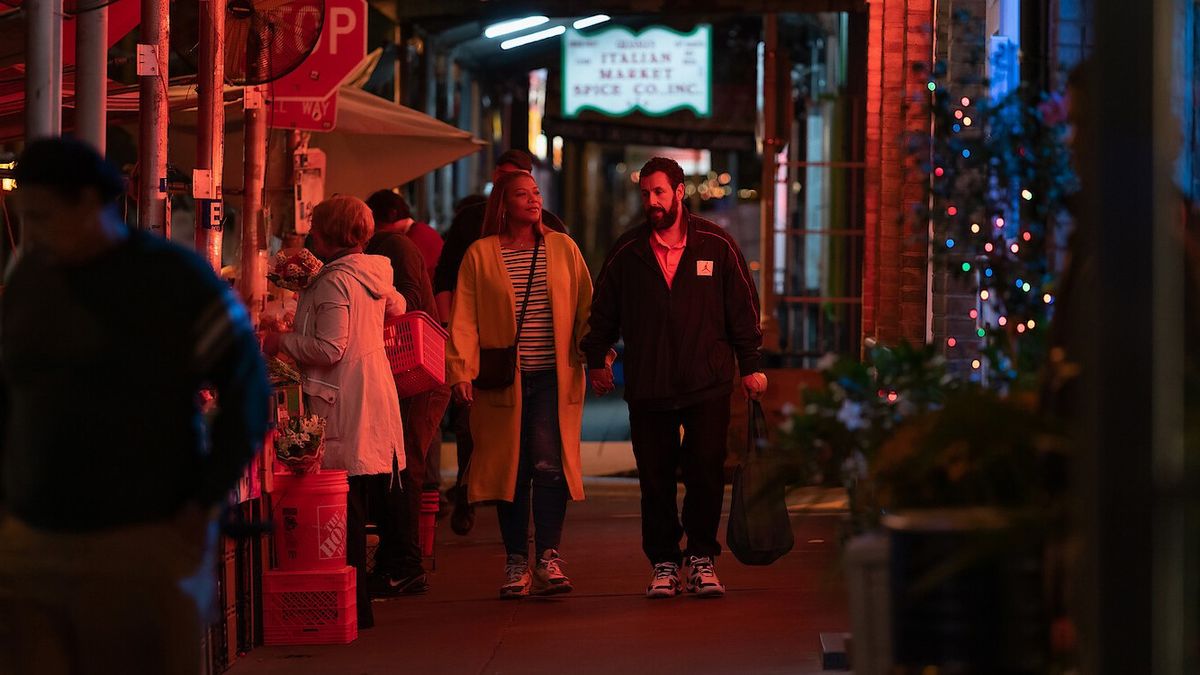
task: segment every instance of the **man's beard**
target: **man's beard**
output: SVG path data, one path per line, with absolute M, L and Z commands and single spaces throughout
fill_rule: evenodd
M 663 230 L 668 229 L 675 224 L 679 213 L 679 200 L 672 199 L 672 204 L 669 210 L 664 210 L 657 207 L 651 207 L 643 210 L 648 223 L 656 230 Z

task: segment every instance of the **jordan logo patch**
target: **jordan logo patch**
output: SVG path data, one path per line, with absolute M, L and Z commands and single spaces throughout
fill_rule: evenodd
M 710 277 L 713 276 L 713 261 L 705 260 L 697 260 L 697 276 L 706 276 Z

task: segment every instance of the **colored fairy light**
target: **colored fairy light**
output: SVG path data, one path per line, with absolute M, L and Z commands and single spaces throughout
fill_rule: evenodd
M 1000 228 L 1004 227 L 1005 221 L 1003 217 L 997 216 L 994 221 L 995 227 Z
M 1023 281 L 1022 279 L 1018 278 L 1015 281 L 1015 287 L 1020 288 L 1024 282 Z
M 980 298 L 985 301 L 989 299 L 990 295 L 989 290 L 985 289 L 980 292 Z
M 952 128 L 953 132 L 957 133 L 961 131 L 962 130 L 962 126 L 960 124 L 956 123 L 951 126 L 953 127 Z
M 936 177 L 941 177 L 944 173 L 944 169 L 941 167 L 937 167 L 934 172 Z
M 894 402 L 898 399 L 898 395 L 897 393 L 893 391 L 894 392 L 889 392 L 887 395 L 887 400 L 890 402 Z
M 1003 326 L 1007 325 L 1008 321 L 1006 317 L 1002 316 L 998 318 L 998 325 L 1003 327 Z
M 947 208 L 947 215 L 951 216 L 955 216 L 958 212 L 956 207 L 952 206 L 951 206 Z
M 1053 300 L 1053 298 L 1051 294 L 1048 293 L 1043 295 L 1042 299 L 1045 304 L 1051 304 Z
M 964 272 L 969 272 L 971 269 L 971 264 L 968 262 L 964 262 L 961 267 Z
M 1019 252 L 1019 245 L 1015 243 L 1013 243 L 1010 247 L 1011 252 L 1015 254 Z
M 947 239 L 946 243 L 946 247 L 949 248 L 953 248 L 955 245 L 955 241 L 952 239 Z
M 947 346 L 951 348 L 955 347 L 957 343 L 956 339 L 952 337 L 947 339 Z
M 1027 189 L 1023 189 L 1021 193 L 1022 198 L 1029 202 L 1033 197 L 1033 193 Z
M 993 276 L 994 272 L 991 268 L 987 268 L 985 271 L 985 276 L 989 278 Z
M 986 336 L 986 332 L 984 328 L 978 328 L 976 332 L 978 336 L 978 337 L 982 338 Z
M 1032 237 L 1032 236 L 1031 232 L 1027 231 L 1022 234 L 1022 236 L 1023 240 L 1029 242 L 1027 241 L 1031 241 Z
M 978 317 L 978 310 L 974 309 L 971 309 L 969 313 L 969 317 L 972 319 L 977 319 Z
M 960 120 L 963 118 L 964 114 L 962 110 L 956 110 L 954 114 L 955 118 Z
M 972 125 L 972 121 L 970 117 L 964 117 L 962 121 L 963 125 L 967 126 L 971 126 Z
M 1027 282 L 1025 282 L 1021 287 L 1024 292 L 1030 292 L 1031 289 L 1031 285 Z
M 981 362 L 977 359 L 973 360 L 972 360 L 971 364 L 972 368 L 978 370 L 981 366 Z
M 968 158 L 972 155 L 969 149 L 963 149 L 962 154 L 963 158 Z
M 989 242 L 985 244 L 984 248 L 986 252 L 992 252 L 994 248 L 992 243 Z
M 935 82 L 931 81 L 927 83 L 927 86 L 928 90 L 932 92 L 936 90 L 937 86 Z
M 1026 324 L 1030 330 L 1036 327 L 1036 323 L 1033 319 L 1029 319 Z
M 1017 327 L 1017 333 L 1021 333 L 1025 332 L 1026 328 L 1026 324 L 1018 324 Z
M 967 97 L 963 97 L 960 102 L 964 107 L 970 105 L 970 99 Z
M 971 228 L 970 228 L 972 233 L 977 234 L 980 232 L 980 227 L 978 223 L 972 223 Z

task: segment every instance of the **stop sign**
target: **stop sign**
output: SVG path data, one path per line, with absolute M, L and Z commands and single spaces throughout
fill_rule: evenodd
M 317 46 L 307 59 L 294 70 L 271 84 L 273 98 L 303 98 L 324 100 L 334 91 L 340 83 L 365 57 L 367 36 L 366 32 L 367 14 L 365 0 L 326 0 L 324 24 Z M 298 22 L 308 17 L 297 17 Z

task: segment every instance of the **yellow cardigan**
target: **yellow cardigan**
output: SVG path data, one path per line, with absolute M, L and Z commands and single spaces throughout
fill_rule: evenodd
M 547 285 L 553 320 L 558 391 L 558 408 L 564 472 L 572 500 L 583 500 L 580 439 L 586 381 L 585 364 L 578 344 L 586 332 L 592 295 L 591 276 L 578 248 L 570 236 L 552 231 L 545 232 L 543 249 L 547 267 Z M 499 348 L 513 345 L 516 334 L 515 294 L 502 257 L 499 236 L 489 236 L 476 241 L 466 252 L 460 271 L 451 316 L 450 336 L 447 348 L 447 383 L 471 382 L 479 373 L 479 348 Z M 519 455 L 521 408 L 520 377 L 513 386 L 502 390 L 475 390 L 470 419 L 474 449 L 466 478 L 470 502 L 512 501 L 515 488 Z

